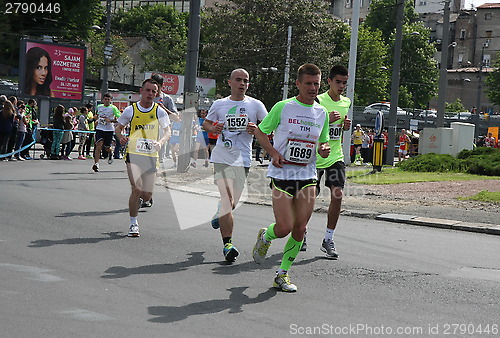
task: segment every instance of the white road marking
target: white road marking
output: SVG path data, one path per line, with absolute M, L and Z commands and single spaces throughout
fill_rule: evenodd
M 62 278 L 46 273 L 53 270 L 46 269 L 30 266 L 19 265 L 4 263 L 0 263 L 0 268 L 4 267 L 5 268 L 14 271 L 27 273 L 31 275 L 28 279 L 44 282 L 53 282 L 62 281 Z

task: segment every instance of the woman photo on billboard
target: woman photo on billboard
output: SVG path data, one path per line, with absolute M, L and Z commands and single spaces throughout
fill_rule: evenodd
M 25 84 L 25 94 L 33 96 L 45 96 L 54 97 L 49 85 L 52 83 L 51 59 L 48 52 L 42 48 L 38 47 L 34 47 L 29 49 L 26 55 Z

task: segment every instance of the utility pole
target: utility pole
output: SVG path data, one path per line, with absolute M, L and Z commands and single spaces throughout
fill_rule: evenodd
M 394 162 L 395 142 L 396 137 L 397 109 L 399 96 L 400 74 L 400 67 L 402 43 L 403 15 L 404 17 L 404 0 L 397 0 L 396 28 L 395 44 L 394 55 L 391 91 L 390 106 L 387 130 L 388 128 L 388 140 L 386 164 L 393 166 Z
M 111 15 L 111 0 L 107 0 L 106 5 L 106 10 L 107 16 L 105 32 L 106 34 L 105 41 L 104 60 L 104 64 L 102 80 L 101 92 L 101 96 L 107 92 L 108 92 L 108 73 L 109 59 L 111 58 L 112 54 L 113 47 L 110 43 L 110 37 Z
M 482 80 L 482 75 L 484 63 L 484 49 L 488 47 L 488 42 L 483 42 L 481 52 L 480 64 L 479 65 L 478 83 L 477 98 L 475 115 L 471 117 L 473 123 L 474 123 L 475 127 L 475 131 L 474 136 L 476 140 L 479 135 L 479 126 L 481 107 L 481 102 Z
M 439 80 L 438 101 L 437 112 L 436 127 L 440 128 L 444 127 L 445 103 L 447 80 L 447 65 L 448 61 L 449 37 L 450 0 L 446 0 L 444 5 L 443 26 L 443 30 L 441 46 L 441 61 L 439 73 Z
M 347 96 L 351 101 L 351 105 L 348 111 L 348 118 L 353 122 L 353 111 L 354 95 L 356 71 L 357 50 L 358 38 L 359 23 L 360 1 L 354 0 L 353 6 L 352 23 L 350 46 L 348 70 L 349 74 L 347 86 Z M 343 132 L 342 148 L 344 156 L 344 163 L 348 166 L 351 162 L 350 150 L 351 140 L 351 130 Z
M 287 50 L 286 60 L 285 64 L 284 79 L 283 92 L 282 99 L 284 100 L 288 98 L 288 84 L 289 80 L 290 64 L 291 48 L 292 30 L 292 26 L 288 26 Z
M 185 172 L 189 169 L 189 165 L 192 145 L 191 146 L 192 122 L 194 118 L 198 101 L 198 94 L 196 91 L 196 81 L 198 66 L 199 45 L 200 35 L 200 14 L 201 0 L 191 0 L 190 3 L 188 31 L 188 46 L 184 87 L 184 109 L 182 113 L 182 130 L 180 144 L 180 152 L 178 158 L 177 172 L 181 173 Z

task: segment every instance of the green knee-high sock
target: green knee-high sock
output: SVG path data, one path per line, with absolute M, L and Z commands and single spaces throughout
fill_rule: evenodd
M 267 229 L 265 235 L 264 234 L 264 239 L 269 242 L 270 242 L 278 237 L 274 234 L 274 229 L 275 223 L 272 223 Z
M 288 271 L 299 252 L 303 241 L 296 241 L 290 234 L 290 236 L 284 248 L 283 256 L 281 266 L 280 264 L 280 269 L 287 271 Z

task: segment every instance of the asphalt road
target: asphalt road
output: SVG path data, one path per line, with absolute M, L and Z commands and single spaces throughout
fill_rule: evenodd
M 290 272 L 291 279 L 298 287 L 298 293 L 290 294 L 274 291 L 272 281 L 286 240 L 273 241 L 265 264 L 258 266 L 252 261 L 251 252 L 258 229 L 269 224 L 273 218 L 270 206 L 244 205 L 236 209 L 234 243 L 242 253 L 234 265 L 223 263 L 221 237 L 208 223 L 216 204 L 215 198 L 170 191 L 156 186 L 154 206 L 140 211 L 141 238 L 127 238 L 129 186 L 123 163 L 102 164 L 100 173 L 90 171 L 91 161 L 63 161 L 37 160 L 20 163 L 0 162 L 0 199 L 0 331 L 2 337 L 285 337 L 293 336 L 422 337 L 438 336 L 457 337 L 498 336 L 500 320 L 500 238 L 496 236 L 383 222 L 366 219 L 343 217 L 335 236 L 340 258 L 337 262 L 325 259 L 318 248 L 324 232 L 325 213 L 314 214 L 310 223 L 307 252 L 300 254 Z

